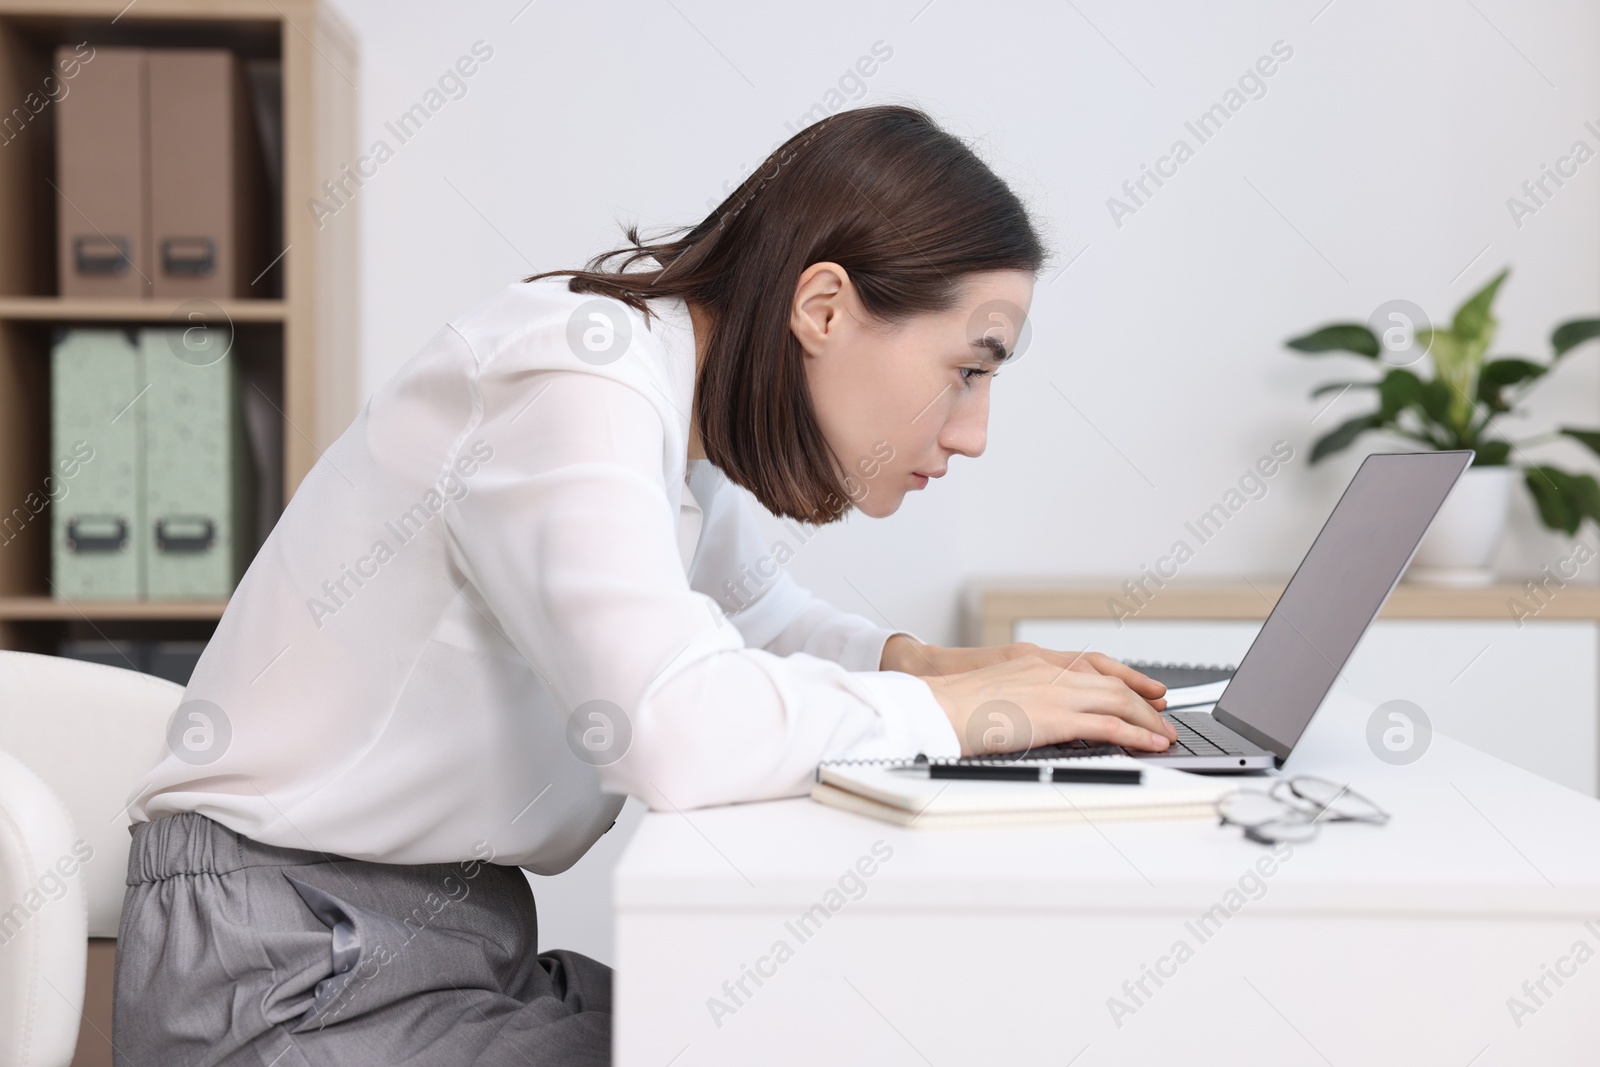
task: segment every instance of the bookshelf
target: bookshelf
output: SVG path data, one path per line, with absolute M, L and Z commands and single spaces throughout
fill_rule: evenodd
M 282 468 L 279 510 L 326 447 L 354 418 L 359 401 L 356 331 L 356 230 L 353 216 L 317 222 L 306 206 L 356 153 L 357 54 L 353 34 L 332 9 L 316 0 L 22 0 L 0 0 L 0 121 L 43 86 L 58 44 L 228 48 L 249 61 L 277 61 L 281 70 L 278 180 L 265 183 L 261 207 L 273 220 L 272 255 L 283 253 L 261 280 L 262 297 L 205 301 L 63 298 L 56 291 L 55 103 L 12 124 L 0 155 L 0 515 L 10 514 L 41 487 L 50 467 L 50 342 L 53 329 L 74 324 L 156 326 L 198 311 L 205 320 L 232 323 L 246 388 L 259 388 L 280 416 L 274 458 Z M 203 640 L 209 636 L 227 601 L 63 601 L 50 593 L 50 515 L 46 506 L 0 547 L 0 647 L 52 653 L 63 637 Z
M 100 300 L 84 298 L 25 297 L 0 297 L 0 321 L 25 322 L 111 322 L 160 323 L 172 320 L 186 301 L 160 300 Z M 284 323 L 287 318 L 287 303 L 279 299 L 226 299 L 206 301 L 218 312 L 213 317 L 204 306 L 190 309 L 203 317 L 242 323 Z

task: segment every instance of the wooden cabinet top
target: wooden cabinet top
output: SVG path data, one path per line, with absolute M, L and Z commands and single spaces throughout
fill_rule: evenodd
M 986 644 L 1008 642 L 1015 622 L 1022 619 L 1143 620 L 1263 620 L 1286 585 L 1286 579 L 1242 579 L 1167 585 L 1161 589 L 1147 584 L 1148 593 L 1130 593 L 1119 581 L 1027 582 L 1011 580 L 974 584 L 967 593 L 964 620 L 969 641 Z M 1503 584 L 1471 589 L 1457 589 L 1400 582 L 1379 617 L 1389 619 L 1474 620 L 1497 621 L 1600 620 L 1600 586 L 1551 578 L 1519 584 Z

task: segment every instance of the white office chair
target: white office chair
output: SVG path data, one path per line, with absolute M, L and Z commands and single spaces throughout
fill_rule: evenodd
M 132 787 L 164 754 L 167 722 L 181 699 L 182 686 L 133 671 L 46 655 L 0 650 L 0 752 L 12 757 L 0 767 L 0 836 L 0 909 L 23 897 L 12 883 L 25 887 L 45 873 L 27 864 L 54 863 L 63 856 L 90 854 L 67 880 L 80 903 L 65 897 L 41 909 L 25 925 L 35 949 L 15 953 L 20 938 L 0 947 L 0 1066 L 54 1067 L 69 1064 L 78 1034 L 88 938 L 114 938 L 118 931 L 130 842 L 126 804 Z M 12 1019 L 24 1020 L 34 1019 L 30 1045 L 14 1047 Z M 52 793 L 68 817 L 46 814 Z M 76 925 L 69 931 L 57 928 L 77 908 Z M 72 1010 L 63 1020 L 46 998 Z M 109 1036 L 109 1019 L 101 1018 L 94 1026 Z M 18 763 L 32 773 L 12 773 Z M 49 836 L 67 833 L 65 844 Z M 47 978 L 61 996 L 42 983 Z
M 0 750 L 0 910 L 0 1005 L 0 1067 L 65 1067 L 71 1062 L 77 1041 L 85 978 L 87 922 L 87 893 L 81 879 L 62 876 L 56 865 L 60 861 L 68 871 L 74 868 L 73 847 L 77 837 L 69 812 L 44 781 L 13 757 Z

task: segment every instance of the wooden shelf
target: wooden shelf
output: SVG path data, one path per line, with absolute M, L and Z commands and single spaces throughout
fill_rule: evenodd
M 1000 582 L 980 584 L 968 589 L 965 606 L 966 640 L 979 644 L 1010 643 L 1016 622 L 1023 619 L 1114 620 L 1110 602 L 1117 599 L 1131 608 L 1139 607 L 1116 580 L 1099 582 L 1049 583 Z M 1508 583 L 1472 589 L 1455 589 L 1402 582 L 1394 591 L 1379 616 L 1385 619 L 1516 621 L 1509 602 L 1519 601 L 1537 610 L 1537 620 L 1600 620 L 1600 585 L 1582 585 L 1570 582 L 1545 594 L 1542 609 L 1523 585 Z M 1155 590 L 1133 617 L 1139 620 L 1264 620 L 1284 588 L 1285 579 L 1241 579 L 1203 584 L 1171 585 Z
M 46 596 L 0 596 L 0 620 L 40 621 L 107 620 L 214 620 L 220 618 L 227 601 L 65 601 Z
M 276 201 L 257 205 L 280 231 L 262 258 L 274 257 L 259 289 L 274 299 L 88 299 L 56 297 L 57 224 L 61 194 L 53 184 L 59 104 L 53 101 L 9 134 L 0 159 L 0 384 L 0 516 L 10 521 L 0 539 L 0 647 L 52 652 L 57 642 L 102 627 L 117 639 L 201 639 L 214 628 L 226 601 L 58 601 L 47 595 L 51 563 L 50 512 L 35 502 L 51 488 L 51 328 L 68 324 L 181 325 L 196 310 L 210 322 L 235 324 L 241 377 L 282 417 L 267 430 L 268 451 L 259 469 L 279 486 L 258 502 L 269 516 L 286 503 L 324 451 L 360 411 L 357 322 L 357 232 L 354 214 L 319 220 L 306 206 L 358 151 L 356 87 L 361 78 L 355 37 L 329 0 L 21 0 L 0 0 L 0 98 L 19 104 L 46 83 L 57 46 L 87 41 L 98 46 L 226 48 L 252 63 L 278 61 L 280 77 L 251 81 L 257 88 L 280 85 L 278 102 L 255 116 L 275 115 L 278 177 L 263 184 Z
M 282 323 L 288 319 L 288 308 L 283 300 L 202 299 L 196 300 L 116 300 L 49 297 L 0 297 L 0 321 L 76 322 L 81 321 L 133 321 L 145 323 L 176 322 L 179 309 L 192 304 L 184 310 L 185 320 L 193 312 L 208 320 L 217 319 L 254 323 Z

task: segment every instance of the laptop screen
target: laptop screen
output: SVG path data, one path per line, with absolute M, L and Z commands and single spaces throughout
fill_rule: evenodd
M 1363 462 L 1264 623 L 1214 709 L 1216 720 L 1284 759 L 1301 736 L 1354 649 L 1400 577 L 1443 501 L 1474 455 L 1469 450 L 1372 455 Z

